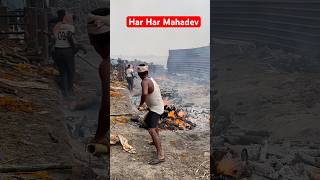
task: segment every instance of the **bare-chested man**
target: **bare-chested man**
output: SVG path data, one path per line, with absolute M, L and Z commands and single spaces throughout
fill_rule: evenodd
M 101 56 L 102 60 L 99 67 L 99 73 L 101 82 L 101 86 L 102 94 L 98 120 L 98 126 L 95 137 L 93 143 L 105 144 L 109 145 L 109 141 L 106 135 L 110 127 L 109 115 L 110 113 L 110 102 L 108 98 L 110 78 L 109 73 L 110 75 L 110 14 L 110 8 L 101 8 L 95 10 L 90 13 L 88 17 L 87 28 L 90 41 L 97 53 Z
M 146 117 L 145 121 L 148 131 L 152 138 L 154 144 L 157 150 L 157 152 L 158 158 L 153 160 L 148 163 L 152 165 L 158 164 L 165 161 L 164 151 L 163 150 L 160 141 L 158 129 L 158 125 L 160 118 L 161 114 L 163 114 L 164 110 L 164 104 L 161 95 L 160 89 L 158 85 L 153 78 L 148 77 L 148 66 L 144 65 L 145 64 L 141 64 L 137 67 L 137 71 L 139 76 L 142 80 L 141 84 L 142 88 L 142 92 L 140 104 L 138 108 L 140 111 L 145 102 L 148 107 L 149 112 Z

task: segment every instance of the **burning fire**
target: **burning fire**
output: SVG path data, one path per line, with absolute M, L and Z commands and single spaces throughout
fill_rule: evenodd
M 169 119 L 170 118 L 174 118 L 175 116 L 175 111 L 170 111 L 168 114 Z
M 185 112 L 181 111 L 179 111 L 177 115 L 179 116 L 177 117 L 183 117 L 185 114 Z
M 180 129 L 185 129 L 186 126 L 184 121 L 180 119 L 176 119 L 175 122 L 176 126 L 177 124 Z
M 178 129 L 183 130 L 187 129 L 191 129 L 196 126 L 195 124 L 190 121 L 190 117 L 186 117 L 186 115 L 187 113 L 181 110 L 177 110 L 174 106 L 170 105 L 172 106 L 165 106 L 165 112 L 162 116 L 163 121 L 162 126 L 163 128 L 167 128 L 173 130 Z

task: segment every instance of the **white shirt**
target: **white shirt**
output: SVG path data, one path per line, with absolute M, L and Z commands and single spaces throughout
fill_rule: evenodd
M 161 94 L 159 86 L 155 81 L 153 78 L 149 78 L 152 80 L 154 87 L 154 91 L 152 93 L 148 95 L 146 99 L 146 103 L 149 109 L 154 112 L 160 114 L 160 115 L 163 114 L 164 110 L 164 105 Z
M 67 35 L 69 32 L 74 33 L 75 31 L 75 27 L 73 25 L 61 23 L 59 23 L 55 26 L 54 30 L 55 28 L 54 34 L 56 42 L 55 43 L 55 47 L 62 48 L 67 48 L 71 47 L 71 45 L 68 40 Z
M 132 68 L 128 68 L 126 71 L 127 78 L 128 77 L 134 77 L 132 75 L 134 71 L 133 70 Z

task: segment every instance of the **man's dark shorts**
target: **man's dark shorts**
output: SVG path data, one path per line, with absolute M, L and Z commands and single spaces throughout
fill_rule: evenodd
M 159 121 L 160 119 L 160 115 L 154 112 L 150 111 L 149 112 L 146 116 L 145 120 L 146 126 L 145 128 L 148 129 L 153 128 L 157 128 L 158 126 Z

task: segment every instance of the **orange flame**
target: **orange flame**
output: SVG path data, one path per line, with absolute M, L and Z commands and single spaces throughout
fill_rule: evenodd
M 181 111 L 178 112 L 178 117 L 183 117 L 185 114 L 185 112 Z
M 168 114 L 169 119 L 170 118 L 174 118 L 176 116 L 174 114 L 176 113 L 174 111 L 170 111 Z
M 181 126 L 179 125 L 184 125 L 184 121 L 180 119 L 176 119 L 175 122 L 175 124 Z

